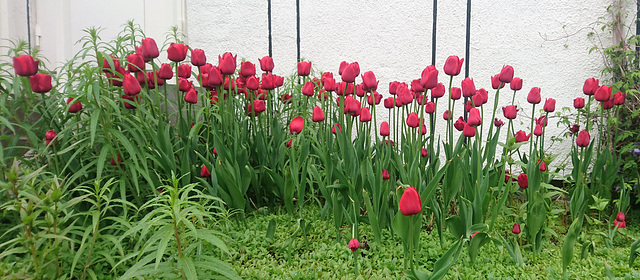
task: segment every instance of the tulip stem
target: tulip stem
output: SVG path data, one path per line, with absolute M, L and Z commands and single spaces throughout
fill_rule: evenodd
M 532 108 L 531 123 L 530 130 L 531 128 L 531 132 L 533 135 L 535 115 L 535 110 L 536 104 L 534 103 Z M 531 156 L 533 151 L 532 149 L 533 145 L 533 141 L 530 141 L 529 154 L 529 160 L 531 160 Z M 514 95 L 515 97 L 515 94 Z

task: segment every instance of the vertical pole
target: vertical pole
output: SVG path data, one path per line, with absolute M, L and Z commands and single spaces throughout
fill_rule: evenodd
M 431 64 L 435 66 L 436 58 L 436 37 L 437 15 L 437 0 L 433 0 L 433 8 L 432 15 L 433 13 L 432 28 L 432 60 Z M 434 129 L 435 124 L 435 120 L 433 114 L 430 114 L 430 130 L 433 131 Z M 434 102 L 434 99 L 432 95 L 431 100 L 431 102 Z
M 269 42 L 268 49 L 269 57 L 271 57 L 273 56 L 272 51 L 272 25 L 271 6 L 271 0 L 268 0 L 268 38 Z
M 637 10 L 636 19 L 636 34 L 637 36 L 640 35 L 640 2 L 637 2 L 637 7 L 636 5 Z M 640 55 L 640 45 L 636 44 L 636 54 L 639 55 Z
M 26 3 L 26 9 L 27 25 L 28 45 L 29 49 L 28 50 L 29 54 L 31 54 L 31 48 L 32 50 L 31 43 L 31 33 L 30 16 L 31 18 L 30 9 L 30 0 L 27 0 Z
M 469 77 L 469 65 L 470 39 L 471 17 L 471 0 L 467 0 L 467 11 L 466 32 L 466 39 L 465 60 L 465 78 Z M 467 120 L 467 118 L 468 114 L 466 110 L 463 110 L 464 114 L 464 119 Z M 466 96 L 464 99 L 464 105 L 465 107 L 468 100 Z
M 300 0 L 296 0 L 296 10 L 297 30 L 297 62 L 299 62 L 301 61 L 300 50 Z

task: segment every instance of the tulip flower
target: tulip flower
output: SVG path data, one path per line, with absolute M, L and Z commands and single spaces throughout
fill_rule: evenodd
M 195 66 L 202 66 L 206 64 L 206 56 L 203 50 L 201 49 L 193 49 L 191 52 L 191 64 Z
M 130 53 L 126 58 L 128 63 L 127 68 L 128 71 L 133 72 L 138 72 L 145 68 L 145 64 L 144 59 L 141 55 L 134 53 Z
M 433 114 L 435 111 L 435 103 L 433 102 L 427 102 L 425 105 L 425 112 L 429 114 Z
M 363 85 L 364 85 L 363 89 L 366 91 L 373 90 L 377 90 L 378 85 L 379 81 L 377 80 L 376 79 L 375 74 L 371 71 L 367 71 L 362 75 Z
M 197 91 L 192 87 L 186 93 L 184 98 L 185 102 L 192 104 L 196 104 L 197 102 Z
M 236 67 L 236 59 L 237 55 L 233 56 L 231 53 L 227 52 L 228 53 L 224 53 L 221 57 L 219 54 L 219 63 L 218 67 L 220 68 L 220 73 L 223 75 L 231 75 L 235 73 Z
M 177 43 L 171 43 L 167 50 L 168 58 L 170 60 L 174 62 L 180 62 L 185 60 L 188 50 L 188 46 L 183 44 Z M 193 62 L 193 51 L 192 53 L 192 64 Z
M 612 99 L 609 100 L 601 102 L 601 105 L 603 109 L 608 110 L 612 108 L 613 108 L 614 104 L 614 100 Z
M 599 82 L 597 79 L 593 78 L 588 78 L 590 79 L 586 79 L 584 84 L 583 87 L 583 93 L 586 95 L 594 95 L 596 91 L 599 87 Z
M 520 225 L 516 223 L 516 225 L 515 223 L 512 229 L 512 233 L 517 235 L 521 233 Z
M 136 78 L 129 74 L 125 74 L 123 78 L 123 89 L 125 94 L 130 95 L 130 96 L 139 94 L 141 90 L 140 84 L 137 80 Z
M 367 122 L 371 121 L 372 117 L 369 108 L 365 107 L 361 109 L 359 117 L 361 123 L 362 122 Z
M 371 93 L 373 94 L 367 95 L 367 103 L 370 105 L 377 105 L 381 102 L 382 98 L 382 95 L 378 94 L 375 90 Z
M 508 65 L 504 65 L 499 75 L 499 79 L 500 81 L 505 83 L 509 83 L 512 81 L 514 74 L 514 70 L 512 66 Z
M 444 96 L 445 92 L 445 87 L 442 83 L 438 83 L 431 91 L 431 94 L 433 98 L 439 98 Z
M 301 116 L 297 116 L 291 121 L 290 126 L 290 132 L 293 134 L 299 134 L 302 130 L 304 127 L 304 120 Z
M 319 106 L 315 106 L 313 110 L 312 119 L 313 122 L 320 122 L 325 120 L 325 115 L 323 111 Z
M 209 178 L 211 175 L 207 167 L 203 164 L 201 168 L 200 175 L 200 176 L 205 178 Z
M 357 239 L 353 238 L 348 244 L 348 247 L 350 250 L 355 252 L 359 247 L 359 243 Z
M 436 87 L 438 83 L 438 70 L 433 65 L 429 65 L 422 71 L 421 80 L 421 85 L 426 89 L 432 89 Z
M 292 144 L 292 140 L 288 140 L 285 145 L 286 145 L 286 147 L 290 148 Z
M 253 100 L 253 110 L 258 114 L 264 112 L 266 109 L 266 104 L 264 100 L 257 99 L 259 100 Z
M 614 226 L 618 228 L 626 228 L 626 222 L 624 221 L 619 222 L 618 220 L 614 220 Z
M 71 104 L 73 100 L 75 99 L 73 98 L 68 98 L 66 103 L 68 104 L 66 105 L 72 104 L 69 107 L 68 110 L 69 113 L 76 113 L 82 110 L 83 106 L 81 102 L 74 102 L 76 103 Z
M 616 216 L 616 220 L 620 222 L 624 222 L 625 220 L 625 214 L 622 212 L 618 212 Z
M 38 67 L 39 61 L 34 60 L 32 56 L 27 54 L 24 54 L 17 57 L 13 57 L 13 65 L 16 75 L 21 76 L 30 76 L 35 75 L 38 71 Z
M 153 38 L 143 38 L 141 44 L 141 49 L 143 58 L 150 59 L 157 58 L 159 55 L 159 51 L 155 41 Z
M 500 89 L 504 87 L 505 83 L 501 82 L 499 79 L 499 73 L 498 75 L 492 76 L 491 79 L 492 88 L 497 90 L 497 89 L 501 88 Z
M 475 108 L 472 108 L 469 112 L 468 118 L 467 120 L 467 124 L 476 127 L 474 126 L 478 126 L 482 124 L 482 120 L 481 118 L 479 109 Z
M 459 118 L 453 125 L 458 131 L 463 131 L 464 127 L 465 127 L 466 123 L 463 117 L 461 115 Z
M 508 105 L 510 106 L 502 107 L 502 108 L 504 116 L 508 119 L 515 119 L 517 115 L 517 107 L 514 105 Z
M 384 180 L 388 180 L 390 177 L 389 173 L 387 169 L 383 169 L 382 172 L 383 181 Z
M 461 86 L 462 92 L 464 97 L 472 97 L 476 92 L 475 83 L 474 85 L 473 79 L 469 78 L 467 78 L 462 81 Z
M 428 152 L 426 148 L 422 148 L 421 151 L 421 157 L 426 157 L 428 156 Z
M 53 145 L 52 143 L 51 146 L 57 144 L 57 140 L 53 140 L 57 137 L 57 133 L 53 130 L 50 130 L 45 133 L 45 143 L 47 146 L 50 145 L 51 142 L 54 141 Z
M 110 165 L 113 166 L 119 165 L 124 161 L 121 158 L 120 154 L 117 155 L 117 160 L 113 158 L 110 161 Z M 161 192 L 161 189 L 160 190 Z
M 340 74 L 343 81 L 347 83 L 351 83 L 355 82 L 355 78 L 360 74 L 360 68 L 358 62 L 354 62 L 346 65 Z M 342 69 L 342 65 L 341 63 L 341 67 Z
M 504 124 L 505 123 L 501 120 L 497 118 L 495 118 L 494 121 L 494 126 L 499 127 L 503 126 Z
M 609 87 L 605 85 L 602 85 L 595 91 L 594 96 L 595 100 L 602 102 L 607 101 L 610 99 L 611 95 L 612 87 Z
M 462 92 L 461 88 L 456 87 L 452 87 L 451 89 L 451 93 L 450 98 L 453 100 L 459 100 L 461 97 Z
M 463 131 L 463 136 L 468 137 L 474 137 L 475 135 L 475 127 L 470 125 L 467 122 L 464 126 Z
M 274 66 L 273 58 L 268 56 L 266 56 L 261 59 L 259 59 L 261 70 L 266 72 L 270 72 L 273 70 Z
M 515 138 L 517 143 L 528 141 L 530 137 L 530 134 L 526 134 L 524 131 L 520 130 L 517 133 L 516 131 Z
M 531 104 L 539 104 L 541 100 L 540 92 L 540 88 L 539 87 L 535 87 L 531 89 L 527 97 L 527 101 Z
M 389 92 L 391 95 L 395 95 L 397 92 L 397 88 L 399 84 L 399 82 L 397 81 L 393 81 L 389 83 Z
M 179 78 L 178 81 L 178 87 L 180 91 L 185 92 L 189 90 L 192 86 L 192 82 L 184 78 Z
M 302 88 L 302 94 L 310 97 L 315 95 L 315 84 L 311 81 L 307 81 Z
M 143 57 L 143 59 L 145 63 L 151 61 L 151 58 L 150 58 L 143 56 L 142 51 L 143 53 L 142 46 L 140 45 L 135 47 L 136 51 L 135 53 L 142 57 Z
M 268 90 L 272 90 L 276 88 L 275 81 L 275 75 L 270 74 L 272 73 L 267 73 L 267 74 L 262 76 L 261 87 L 263 89 Z
M 284 77 L 282 76 L 274 75 L 275 86 L 278 87 L 282 86 L 284 82 Z
M 523 189 L 527 189 L 528 187 L 528 176 L 524 173 L 523 173 L 518 176 L 517 180 L 519 187 Z
M 246 79 L 246 88 L 254 91 L 259 89 L 260 84 L 258 78 L 254 77 L 256 76 L 251 76 Z
M 444 69 L 443 69 L 445 73 L 446 74 L 450 76 L 457 76 L 461 72 L 461 68 L 463 64 L 464 60 L 464 58 L 461 59 L 457 56 L 449 56 L 445 62 Z
M 41 73 L 37 73 L 29 77 L 32 91 L 38 93 L 44 93 L 49 92 L 52 88 L 52 78 L 50 75 Z
M 395 102 L 393 97 L 389 97 L 385 99 L 383 103 L 384 103 L 384 107 L 388 109 L 392 109 L 394 108 L 394 104 Z
M 191 77 L 191 66 L 188 64 L 182 64 L 178 66 L 178 77 L 184 78 L 187 79 Z
M 421 81 L 420 79 L 414 79 L 416 80 L 412 80 L 411 85 L 411 91 L 418 93 L 418 92 L 421 93 L 425 91 L 425 88 L 422 86 Z
M 618 92 L 613 95 L 614 105 L 621 105 L 625 103 L 626 94 L 620 93 L 622 92 Z
M 298 70 L 298 75 L 301 76 L 309 76 L 310 74 L 311 66 L 311 62 L 307 62 L 303 61 L 302 62 L 298 62 L 297 66 Z
M 399 208 L 401 213 L 406 216 L 409 216 L 417 214 L 421 212 L 422 206 L 420 197 L 417 191 L 414 187 L 410 187 L 405 190 L 400 199 L 399 204 Z
M 570 128 L 571 135 L 572 134 L 574 134 L 579 132 L 580 130 L 580 126 L 577 124 L 573 124 Z
M 586 130 L 581 130 L 576 139 L 576 144 L 580 147 L 588 147 L 590 143 L 590 135 L 588 131 Z
M 540 124 L 536 124 L 536 126 L 535 126 L 533 134 L 536 136 L 541 136 L 543 132 L 543 128 Z
M 515 91 L 520 90 L 522 87 L 522 79 L 517 77 L 514 77 L 510 84 L 510 88 Z
M 538 118 L 535 118 L 535 123 L 541 125 L 542 127 L 546 127 L 548 123 L 548 121 L 546 115 L 543 115 Z
M 170 65 L 166 63 L 163 63 L 158 71 L 158 77 L 165 80 L 173 78 L 173 70 L 172 70 Z
M 280 99 L 283 103 L 288 104 L 286 103 L 291 103 L 292 95 L 290 94 L 282 94 L 280 97 Z
M 335 134 L 337 133 L 336 128 L 337 126 L 337 128 L 341 133 L 342 131 L 342 129 L 340 124 L 339 123 L 335 123 L 332 127 L 332 133 Z
M 256 72 L 255 65 L 252 63 L 248 61 L 244 61 L 246 62 L 242 62 L 240 68 L 239 75 L 243 77 L 248 77 L 255 76 Z
M 413 128 L 417 128 L 419 124 L 419 118 L 417 113 L 413 112 L 407 116 L 406 123 L 409 127 Z
M 547 170 L 547 168 L 546 164 L 544 160 L 539 159 L 537 163 L 538 165 L 539 163 L 539 170 L 543 172 Z
M 218 87 L 223 85 L 223 76 L 218 67 L 212 67 L 209 71 L 207 78 L 207 84 L 211 87 Z
M 389 136 L 390 134 L 390 130 L 388 122 L 384 121 L 383 121 L 380 126 L 380 135 L 384 137 L 385 136 Z
M 550 113 L 555 111 L 555 103 L 556 103 L 555 99 L 551 98 L 547 98 L 543 108 L 545 112 Z
M 446 120 L 452 120 L 453 118 L 453 114 L 448 110 L 446 110 L 443 114 L 443 119 Z
M 344 61 L 342 61 L 339 66 L 339 75 L 342 75 L 344 71 L 349 64 L 348 62 Z
M 585 104 L 585 100 L 584 99 L 579 97 L 579 98 L 574 99 L 574 108 L 579 109 L 580 109 L 584 108 Z
M 505 180 L 504 178 L 505 183 L 507 183 L 512 180 L 511 174 L 510 174 L 509 170 L 505 170 Z

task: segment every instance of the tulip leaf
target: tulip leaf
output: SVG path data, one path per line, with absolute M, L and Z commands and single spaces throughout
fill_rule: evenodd
M 276 222 L 274 218 L 272 218 L 269 222 L 266 233 L 265 237 L 268 241 L 273 242 L 274 234 L 275 236 L 276 226 Z
M 640 248 L 640 238 L 639 238 L 631 245 L 630 250 L 629 267 L 633 266 L 633 264 L 638 255 L 638 248 Z
M 573 257 L 574 246 L 582 226 L 583 220 L 581 216 L 573 221 L 568 231 L 563 244 L 562 249 L 562 262 L 563 272 L 567 273 L 566 270 Z

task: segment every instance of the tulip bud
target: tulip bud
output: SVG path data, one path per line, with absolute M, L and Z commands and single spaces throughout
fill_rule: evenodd
M 361 109 L 359 117 L 360 117 L 360 122 L 370 122 L 372 118 L 369 108 L 366 107 Z
M 451 90 L 450 98 L 453 100 L 459 100 L 461 98 L 461 94 L 462 94 L 461 88 L 456 87 L 452 87 Z
M 510 105 L 502 108 L 504 116 L 508 119 L 515 119 L 517 115 L 517 107 L 514 105 Z
M 462 66 L 464 61 L 464 58 L 461 59 L 457 56 L 449 56 L 446 61 L 444 66 L 444 70 L 445 74 L 452 76 L 456 76 L 459 75 Z
M 462 116 L 452 125 L 459 131 L 463 131 L 464 127 L 465 127 L 466 123 L 463 117 Z
M 536 136 L 541 136 L 543 132 L 542 126 L 539 124 L 537 124 L 534 129 L 533 135 L 534 134 Z
M 499 79 L 499 73 L 498 75 L 492 76 L 491 79 L 492 88 L 498 90 L 496 89 L 503 88 L 505 85 L 505 83 L 501 82 Z
M 504 83 L 509 83 L 512 81 L 514 74 L 514 70 L 512 66 L 508 65 L 504 65 L 501 71 L 499 76 L 499 80 Z
M 266 72 L 270 72 L 273 70 L 274 66 L 273 58 L 268 56 L 266 56 L 261 59 L 259 59 L 261 70 Z
M 358 62 L 354 62 L 346 65 L 342 71 L 341 71 L 342 73 L 340 74 L 343 81 L 347 83 L 351 83 L 355 82 L 355 78 L 360 74 L 360 70 Z M 342 63 L 341 65 L 341 69 L 342 69 Z
M 453 114 L 448 110 L 446 110 L 443 114 L 443 119 L 446 120 L 452 120 L 453 118 Z
M 362 75 L 363 85 L 364 85 L 363 89 L 366 91 L 373 90 L 377 90 L 378 85 L 379 81 L 377 80 L 376 79 L 375 74 L 371 71 L 367 71 Z
M 585 100 L 584 99 L 579 97 L 579 98 L 574 99 L 574 108 L 579 109 L 580 109 L 584 108 L 585 104 Z
M 37 73 L 29 77 L 32 91 L 38 93 L 44 93 L 49 92 L 52 88 L 52 78 L 50 75 L 41 73 Z
M 586 130 L 581 130 L 576 139 L 576 144 L 580 147 L 588 147 L 590 143 L 590 135 L 588 131 Z
M 185 60 L 188 50 L 188 46 L 183 44 L 175 43 L 171 43 L 167 50 L 168 58 L 170 60 L 174 62 L 180 62 Z M 193 57 L 193 52 L 192 55 Z
M 384 180 L 388 180 L 390 177 L 389 173 L 387 169 L 383 169 L 382 172 L 383 181 Z
M 621 105 L 625 103 L 626 94 L 620 93 L 622 92 L 618 92 L 613 95 L 614 105 Z
M 522 87 L 522 79 L 517 77 L 514 77 L 510 84 L 510 88 L 515 91 L 520 90 Z
M 235 56 L 228 52 L 224 53 L 221 57 L 219 54 L 219 64 L 218 66 L 222 75 L 232 75 L 235 73 L 236 69 L 236 61 L 237 55 Z
M 290 126 L 290 132 L 293 134 L 299 134 L 302 130 L 304 127 L 304 120 L 301 116 L 297 116 L 291 121 Z
M 186 93 L 184 98 L 185 102 L 192 104 L 196 104 L 197 102 L 197 91 L 192 87 Z
M 431 91 L 431 94 L 433 98 L 439 98 L 444 96 L 445 92 L 445 88 L 443 84 L 442 83 L 438 83 Z
M 527 98 L 527 101 L 532 104 L 536 104 L 540 103 L 541 99 L 540 92 L 540 88 L 536 87 L 535 87 L 530 90 L 530 91 Z
M 464 125 L 463 132 L 463 136 L 468 137 L 474 137 L 475 135 L 475 127 L 470 125 L 468 123 Z
M 479 109 L 475 108 L 472 108 L 469 112 L 468 118 L 467 120 L 467 124 L 476 127 L 474 126 L 478 126 L 482 124 L 482 120 L 481 118 Z
M 13 57 L 13 65 L 16 75 L 21 76 L 30 76 L 35 75 L 38 71 L 38 67 L 39 61 L 34 60 L 32 56 L 27 54 L 24 54 L 17 57 Z
M 53 140 L 57 137 L 57 133 L 53 130 L 50 130 L 45 133 L 45 144 L 47 145 L 51 145 L 49 144 L 53 141 L 55 142 L 50 146 L 57 144 L 57 140 Z
M 399 204 L 399 208 L 401 213 L 406 216 L 409 216 L 417 214 L 421 212 L 422 206 L 420 197 L 417 191 L 414 187 L 410 187 L 405 190 L 400 199 Z
M 419 118 L 417 113 L 413 112 L 407 116 L 406 123 L 409 127 L 413 128 L 417 128 L 419 124 Z
M 436 87 L 438 83 L 438 70 L 432 65 L 430 65 L 423 70 L 421 77 L 421 85 L 426 89 L 432 89 Z
M 518 185 L 523 189 L 527 189 L 528 187 L 528 176 L 524 173 L 523 173 L 519 175 L 517 179 Z
M 311 62 L 307 62 L 303 61 L 302 62 L 298 62 L 298 75 L 301 76 L 309 76 L 310 74 L 311 66 Z
M 550 113 L 555 111 L 555 103 L 556 103 L 555 99 L 551 98 L 548 98 L 545 103 L 544 108 L 543 106 L 544 111 Z
M 150 59 L 157 58 L 159 55 L 159 51 L 155 41 L 153 38 L 143 38 L 141 42 L 141 49 L 143 58 Z
M 335 123 L 332 127 L 332 133 L 335 135 L 337 133 L 336 128 L 337 126 L 337 129 L 341 132 L 342 132 L 341 125 L 339 123 Z
M 516 225 L 515 223 L 512 229 L 512 233 L 517 235 L 521 233 L 520 226 L 520 225 L 516 223 Z
M 200 175 L 200 176 L 205 178 L 209 178 L 211 175 L 207 167 L 203 164 L 201 168 Z
M 145 65 L 144 58 L 140 55 L 136 53 L 132 53 L 126 56 L 128 64 L 127 66 L 127 70 L 131 72 L 138 72 L 145 68 Z
M 425 105 L 425 112 L 429 114 L 433 114 L 435 111 L 435 103 L 433 102 L 427 102 Z
M 504 124 L 505 123 L 501 120 L 497 118 L 495 118 L 494 121 L 494 126 L 499 127 L 503 126 Z
M 307 81 L 302 88 L 302 94 L 310 97 L 315 95 L 315 84 L 311 81 Z
M 624 222 L 625 220 L 625 214 L 622 212 L 618 212 L 616 216 L 616 220 L 620 222 Z
M 469 78 L 467 78 L 463 80 L 461 84 L 462 92 L 464 97 L 472 97 L 476 92 L 475 83 L 474 85 L 473 79 Z
M 599 82 L 597 79 L 593 78 L 588 78 L 590 79 L 586 79 L 585 82 L 583 86 L 583 93 L 586 95 L 594 95 L 595 91 L 599 88 Z
M 348 248 L 354 252 L 359 248 L 359 243 L 357 239 L 353 238 L 348 244 Z
M 384 121 L 383 121 L 380 126 L 380 135 L 384 137 L 385 136 L 389 136 L 390 134 L 390 130 L 388 122 Z
M 129 74 L 127 74 L 123 76 L 123 89 L 124 93 L 131 96 L 132 95 L 136 95 L 140 93 L 141 89 L 140 84 L 137 80 L 136 78 Z
M 319 106 L 315 106 L 313 110 L 312 119 L 313 122 L 320 122 L 325 120 L 325 116 L 323 111 Z
M 82 103 L 78 101 L 74 103 L 69 106 L 68 111 L 70 113 L 76 113 L 82 109 L 83 107 Z M 68 98 L 66 103 L 69 105 L 75 99 L 73 98 Z
M 158 71 L 158 77 L 165 80 L 173 78 L 173 71 L 168 63 L 163 63 Z
M 203 50 L 201 49 L 193 49 L 191 52 L 191 64 L 195 66 L 202 66 L 206 64 L 206 56 Z

